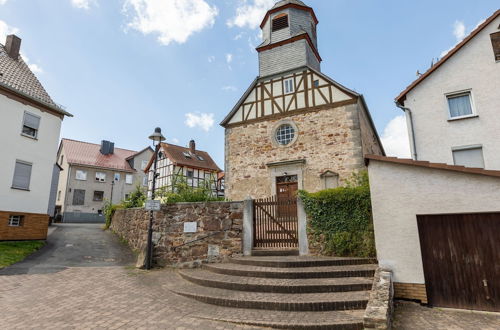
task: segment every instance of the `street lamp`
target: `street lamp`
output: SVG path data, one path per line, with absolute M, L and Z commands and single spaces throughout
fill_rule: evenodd
M 152 181 L 151 200 L 155 200 L 155 189 L 157 173 L 157 166 L 158 154 L 160 147 L 161 142 L 165 140 L 165 137 L 161 133 L 161 128 L 157 127 L 154 131 L 154 133 L 149 136 L 149 139 L 153 141 L 153 145 L 155 148 L 154 156 L 153 175 Z M 152 239 L 153 227 L 153 210 L 150 210 L 150 215 L 148 231 L 147 246 L 147 256 L 146 260 L 145 269 L 152 269 L 153 249 Z

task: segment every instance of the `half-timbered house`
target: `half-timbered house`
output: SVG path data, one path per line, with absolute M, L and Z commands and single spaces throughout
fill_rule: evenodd
M 285 0 L 277 3 L 266 14 L 261 25 L 263 42 L 257 49 L 259 57 L 259 75 L 250 86 L 221 124 L 225 129 L 225 182 L 226 196 L 236 201 L 247 197 L 260 198 L 278 194 L 292 196 L 297 189 L 312 191 L 335 187 L 350 177 L 352 173 L 364 168 L 364 154 L 384 154 L 383 148 L 362 95 L 341 85 L 321 72 L 320 66 L 321 58 L 318 51 L 316 28 L 318 21 L 313 9 L 298 0 Z
M 218 187 L 218 174 L 222 171 L 206 151 L 196 150 L 195 140 L 191 140 L 188 147 L 184 147 L 166 143 L 161 143 L 158 155 L 157 169 L 156 188 L 171 192 L 175 192 L 176 183 L 183 182 L 192 188 L 205 187 L 209 187 L 213 192 L 214 196 L 220 196 L 221 192 Z M 148 173 L 148 193 L 150 194 L 152 189 L 153 169 L 154 155 L 153 155 L 144 171 Z

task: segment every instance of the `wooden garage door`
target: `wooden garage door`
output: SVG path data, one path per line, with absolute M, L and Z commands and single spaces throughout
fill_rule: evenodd
M 429 303 L 435 306 L 492 311 L 500 311 L 500 213 L 483 213 L 481 214 L 463 214 L 425 215 L 417 216 L 419 234 L 426 286 Z

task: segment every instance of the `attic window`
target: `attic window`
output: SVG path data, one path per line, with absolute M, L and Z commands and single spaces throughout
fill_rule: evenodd
M 497 32 L 490 35 L 493 49 L 494 54 L 495 58 L 495 61 L 500 61 L 500 32 Z
M 195 156 L 199 159 L 197 160 L 204 161 L 204 158 L 201 156 L 199 155 Z
M 277 16 L 272 20 L 272 32 L 274 32 L 288 27 L 289 26 L 288 21 L 288 15 L 286 14 L 281 14 Z
M 191 159 L 191 155 L 187 152 L 183 152 L 183 154 L 186 158 Z

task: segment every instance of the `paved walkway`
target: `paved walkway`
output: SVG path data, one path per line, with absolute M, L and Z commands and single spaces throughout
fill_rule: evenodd
M 395 308 L 393 327 L 396 330 L 457 330 L 461 329 L 468 330 L 472 329 L 477 330 L 496 330 L 500 329 L 500 313 L 489 313 L 437 308 L 431 308 L 423 306 L 417 303 L 404 301 L 396 301 Z

